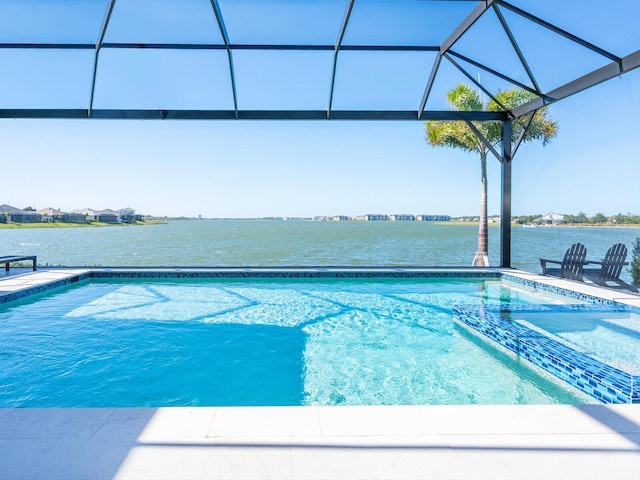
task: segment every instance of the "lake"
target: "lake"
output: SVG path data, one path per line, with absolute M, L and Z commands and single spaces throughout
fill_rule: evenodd
M 395 222 L 264 220 L 190 220 L 143 226 L 18 229 L 0 229 L 0 255 L 35 254 L 41 266 L 305 266 L 316 265 L 385 266 L 470 266 L 477 248 L 477 224 L 466 225 L 425 222 Z M 581 242 L 588 248 L 588 259 L 600 260 L 613 243 L 623 242 L 629 250 L 629 262 L 633 242 L 640 234 L 640 228 L 551 227 L 525 228 L 514 226 L 512 230 L 512 267 L 540 273 L 539 257 L 561 259 L 565 251 L 572 243 Z M 492 265 L 499 266 L 499 227 L 492 224 L 489 228 L 490 260 Z M 630 273 L 625 268 L 623 278 L 630 282 Z

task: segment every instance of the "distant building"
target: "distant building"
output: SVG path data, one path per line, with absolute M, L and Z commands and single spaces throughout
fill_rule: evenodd
M 11 222 L 16 223 L 37 223 L 42 221 L 42 215 L 35 211 L 26 211 L 10 205 L 2 204 L 4 205 L 0 205 L 0 216 L 4 218 L 2 219 L 3 223 Z
M 59 222 L 70 223 L 82 223 L 94 221 L 98 221 L 110 224 L 124 222 L 145 221 L 145 216 L 136 213 L 134 209 L 130 208 L 126 208 L 119 211 L 107 209 L 98 211 L 88 208 L 67 212 L 51 207 L 44 208 L 37 211 L 24 210 L 5 204 L 0 206 L 0 223 L 5 223 L 9 222 L 20 223 Z
M 86 209 L 76 210 L 72 213 L 85 215 L 85 221 L 89 222 L 96 221 L 104 223 L 117 223 L 121 222 L 121 216 L 120 212 L 108 209 L 98 211 L 90 208 L 84 208 Z
M 389 216 L 390 221 L 412 221 L 416 220 L 414 215 L 406 214 L 394 214 Z
M 42 222 L 59 222 L 66 221 L 62 219 L 66 215 L 64 211 L 50 207 L 38 210 L 37 212 L 42 215 Z
M 118 210 L 120 220 L 121 222 L 130 223 L 131 223 L 137 220 L 141 216 L 136 216 L 135 210 L 131 208 L 127 207 L 122 209 Z M 201 218 L 201 215 L 198 217 Z
M 53 222 L 76 223 L 86 223 L 86 215 L 79 213 L 72 213 L 66 212 L 50 207 L 39 210 L 38 211 L 43 217 L 42 222 Z
M 88 221 L 86 215 L 81 213 L 71 212 L 70 213 L 66 213 L 63 217 L 63 221 L 71 223 L 85 223 Z
M 119 223 L 121 220 L 120 213 L 116 211 L 108 209 L 107 209 L 96 212 L 97 221 L 105 223 Z
M 389 220 L 389 219 L 388 215 L 382 214 L 367 214 L 365 215 L 364 216 L 364 220 L 369 221 L 385 221 Z
M 451 217 L 448 215 L 417 215 L 416 218 L 417 221 L 451 221 Z
M 546 225 L 557 225 L 561 224 L 566 223 L 566 221 L 563 215 L 551 212 L 541 218 L 542 223 Z
M 85 216 L 85 221 L 91 222 L 92 221 L 96 221 L 97 219 L 97 213 L 95 210 L 88 208 L 84 208 L 86 209 L 76 210 L 72 211 L 73 214 L 80 214 Z
M 336 221 L 345 221 L 349 220 L 349 217 L 344 215 L 336 215 L 338 216 L 333 216 L 332 215 L 331 220 Z

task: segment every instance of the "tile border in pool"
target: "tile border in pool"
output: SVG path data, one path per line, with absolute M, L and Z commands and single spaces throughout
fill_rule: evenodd
M 539 332 L 503 317 L 510 310 L 497 306 L 455 305 L 454 310 L 454 319 L 465 326 L 471 328 L 506 349 L 590 396 L 604 403 L 640 403 L 640 376 L 631 374 L 597 359 L 593 358 Z M 528 311 L 549 312 L 548 306 L 527 306 Z M 583 306 L 560 306 L 570 310 L 574 307 L 590 308 L 590 304 Z
M 76 283 L 90 278 L 90 272 L 76 273 L 71 273 L 59 278 L 53 280 L 49 279 L 42 281 L 36 277 L 40 272 L 36 272 L 32 278 L 36 280 L 33 282 L 20 282 L 25 285 L 24 288 L 16 288 L 7 292 L 0 290 L 0 305 L 19 300 L 35 295 Z M 10 277 L 0 281 L 0 285 L 11 280 L 16 277 Z
M 524 278 L 506 273 L 502 273 L 501 279 L 526 287 L 545 292 L 559 295 L 595 304 L 600 304 L 614 306 L 620 302 L 615 302 L 615 301 L 570 289 L 563 287 L 556 286 L 542 282 L 538 279 L 534 279 Z
M 402 268 L 367 268 L 321 267 L 293 267 L 280 269 L 270 268 L 249 268 L 202 270 L 177 269 L 173 270 L 98 270 L 90 272 L 90 278 L 487 278 L 500 279 L 501 273 L 497 271 L 484 271 L 478 272 L 463 270 L 433 270 Z

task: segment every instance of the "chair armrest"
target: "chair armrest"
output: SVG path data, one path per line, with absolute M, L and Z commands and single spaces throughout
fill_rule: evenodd
M 584 265 L 590 265 L 592 264 L 597 265 L 601 265 L 601 267 L 604 263 L 604 261 L 598 261 L 590 260 L 585 262 L 584 261 Z M 618 265 L 628 266 L 629 264 L 629 262 L 624 262 Z
M 561 261 L 539 258 L 542 269 L 543 272 L 541 273 L 545 274 L 547 270 L 547 263 L 551 263 L 561 265 L 562 263 Z
M 562 261 L 539 258 L 541 265 L 545 265 L 547 263 L 559 264 L 560 266 L 562 263 Z
M 546 259 L 541 258 L 539 259 L 541 263 L 547 263 L 562 264 L 562 261 Z

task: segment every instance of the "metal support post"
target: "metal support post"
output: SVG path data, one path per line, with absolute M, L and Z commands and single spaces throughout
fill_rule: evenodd
M 507 268 L 511 267 L 511 175 L 512 153 L 512 121 L 503 121 L 502 138 L 501 181 L 501 198 L 500 251 L 500 266 Z

